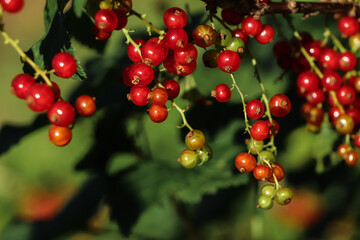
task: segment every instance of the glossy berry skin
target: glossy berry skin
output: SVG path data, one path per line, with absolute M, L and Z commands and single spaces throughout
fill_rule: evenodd
M 75 102 L 75 108 L 76 110 L 81 116 L 88 117 L 92 115 L 96 112 L 96 105 L 95 98 L 92 97 L 87 95 L 82 95 L 78 97 Z
M 185 47 L 188 42 L 188 36 L 186 32 L 186 31 L 181 28 L 172 28 L 167 31 L 164 40 L 166 45 L 169 49 L 176 50 L 177 48 L 181 48 Z
M 272 173 L 270 167 L 266 165 L 257 165 L 253 171 L 253 174 L 254 176 L 257 180 L 265 182 L 270 177 Z
M 347 36 L 352 36 L 358 33 L 359 31 L 360 26 L 359 23 L 356 18 L 348 16 L 344 16 L 342 17 L 341 17 L 337 24 L 339 31 L 343 34 Z
M 308 54 L 316 59 L 318 59 L 320 55 L 321 51 L 321 45 L 322 41 L 313 41 L 315 42 L 310 42 L 305 45 L 304 47 L 305 49 L 308 53 Z
M 329 116 L 332 123 L 334 123 L 337 118 L 341 115 L 341 112 L 339 108 L 337 107 L 331 107 L 328 112 L 328 116 Z
M 15 94 L 18 98 L 22 99 L 26 99 L 28 95 L 28 91 L 30 87 L 34 84 L 35 84 L 35 80 L 34 79 L 31 75 L 27 74 L 23 73 L 25 74 L 19 74 L 12 80 L 11 87 L 11 92 Z
M 351 150 L 351 147 L 348 145 L 344 143 L 342 144 L 340 144 L 337 149 L 337 152 L 340 157 L 346 156 L 344 155 Z
M 153 104 L 160 105 L 165 105 L 168 99 L 169 95 L 166 89 L 161 87 L 157 87 L 153 89 L 151 93 L 151 100 Z
M 68 78 L 72 76 L 76 73 L 77 69 L 77 64 L 73 56 L 70 54 L 66 52 L 60 52 L 55 55 L 52 60 L 52 67 L 54 70 L 56 75 L 62 78 Z
M 183 65 L 191 64 L 192 62 L 196 61 L 198 56 L 198 52 L 196 48 L 193 44 L 189 43 L 188 42 L 184 48 L 179 48 L 174 51 L 174 57 L 175 61 Z
M 71 141 L 72 137 L 72 132 L 70 128 L 68 126 L 64 127 L 53 125 L 51 125 L 48 132 L 49 138 L 50 141 L 57 146 L 64 146 L 68 144 Z
M 261 141 L 265 140 L 267 138 L 269 130 L 269 126 L 267 122 L 262 120 L 257 120 L 252 126 L 250 132 L 251 136 L 254 140 Z
M 345 114 L 344 114 L 340 116 L 335 120 L 335 127 L 338 133 L 343 134 L 349 134 L 353 131 L 354 125 L 354 120 L 349 116 Z
M 326 71 L 323 75 L 323 79 L 322 77 L 321 82 L 322 87 L 326 89 L 328 91 L 337 91 L 340 87 L 342 83 L 342 79 L 340 75 L 337 72 L 329 70 L 330 71 Z
M 249 153 L 256 155 L 254 154 L 258 154 L 257 153 L 262 151 L 264 143 L 263 141 L 258 141 L 254 140 L 251 138 L 250 138 L 247 144 L 247 148 L 249 151 Z
M 355 100 L 356 98 L 356 94 L 354 88 L 350 86 L 343 86 L 336 92 L 336 96 L 340 104 L 344 105 L 348 105 L 352 104 Z
M 196 69 L 197 63 L 198 62 L 194 61 L 188 64 L 181 64 L 177 62 L 174 63 L 174 67 L 176 70 L 176 74 L 182 76 L 186 76 L 190 74 Z
M 49 110 L 47 114 L 48 118 L 50 122 L 51 123 L 58 126 L 67 126 L 71 124 L 74 121 L 75 117 L 75 110 L 73 106 L 69 103 L 65 101 L 62 100 L 54 103 Z
M 272 173 L 268 179 L 268 181 L 274 183 L 275 181 L 274 177 L 273 177 L 273 173 L 275 175 L 278 182 L 280 182 L 283 178 L 285 174 L 284 169 L 279 163 L 273 162 L 275 163 L 271 163 L 272 171 Z
M 249 16 L 245 18 L 244 19 L 242 22 L 242 29 L 244 33 L 251 37 L 255 36 L 255 35 L 259 34 L 262 28 L 262 26 L 261 21 L 253 18 L 253 16 Z
M 209 145 L 205 145 L 201 148 L 196 150 L 197 155 L 199 156 L 199 160 L 202 162 L 206 162 L 212 159 L 213 155 L 213 151 L 211 147 Z
M 151 104 L 150 108 L 148 110 L 149 116 L 152 121 L 156 123 L 160 123 L 166 120 L 167 116 L 168 116 L 168 112 L 166 106 L 164 105 Z
M 346 109 L 345 111 L 346 115 L 350 116 L 354 121 L 354 125 L 359 125 L 360 123 L 360 110 L 356 108 L 349 108 L 351 109 Z
M 338 66 L 341 71 L 350 71 L 354 69 L 356 67 L 357 63 L 357 59 L 355 55 L 352 52 L 348 51 L 347 52 L 341 53 L 339 55 L 339 61 Z
M 352 149 L 353 150 L 349 150 L 343 157 L 344 160 L 346 164 L 347 165 L 351 167 L 355 166 L 358 162 L 359 160 L 359 156 L 356 150 Z
M 275 186 L 271 184 L 266 184 L 262 187 L 261 192 L 262 195 L 272 197 L 275 192 Z
M 175 65 L 174 55 L 174 51 L 170 50 L 169 50 L 168 54 L 164 60 L 163 63 L 164 66 L 167 71 L 172 74 L 177 74 L 177 71 L 174 65 Z
M 335 50 L 328 48 L 327 48 L 321 51 L 318 61 L 319 65 L 324 69 L 331 70 L 338 68 L 339 59 L 339 55 Z
M 360 135 L 356 134 L 352 136 L 354 145 L 358 148 L 360 148 Z
M 149 87 L 145 86 L 146 87 L 142 87 L 135 85 L 137 86 L 133 86 L 130 91 L 130 98 L 135 105 L 140 106 L 144 106 L 150 102 L 150 95 L 151 91 Z
M 269 119 L 268 119 L 264 121 L 268 122 L 267 123 L 269 127 L 269 130 L 267 138 L 269 138 L 269 140 L 272 136 L 276 136 L 279 132 L 280 128 L 279 122 L 274 119 L 272 119 L 273 123 L 272 125 Z
M 278 117 L 283 117 L 287 115 L 291 110 L 291 103 L 289 99 L 286 95 L 282 94 L 276 94 L 271 98 L 269 102 L 270 112 L 273 116 Z
M 273 41 L 274 35 L 275 35 L 275 31 L 274 31 L 273 27 L 267 24 L 263 24 L 262 27 L 261 31 L 255 36 L 256 41 L 261 44 L 266 44 Z
M 132 83 L 140 87 L 144 87 L 150 84 L 152 81 L 154 77 L 154 72 L 152 68 L 144 63 L 140 62 L 132 66 L 129 70 L 129 77 Z
M 325 98 L 325 95 L 322 89 L 318 88 L 310 92 L 307 92 L 305 96 L 305 97 L 308 103 L 309 103 L 314 106 L 316 106 L 318 104 L 323 102 Z
M 107 32 L 100 30 L 95 26 L 94 25 L 93 32 L 94 37 L 95 35 L 95 40 L 106 40 L 110 38 L 112 32 Z
M 194 44 L 202 48 L 205 48 L 210 46 L 214 44 L 216 40 L 216 33 L 214 29 L 208 25 L 200 25 L 196 27 L 192 34 L 192 39 L 193 37 Z
M 244 152 L 238 154 L 235 159 L 235 165 L 238 170 L 243 173 L 247 173 L 251 172 L 255 169 L 256 165 L 256 160 L 254 156 L 248 153 Z
M 319 87 L 319 79 L 315 73 L 311 71 L 303 71 L 297 78 L 297 87 L 300 94 L 303 95 L 307 92 L 309 92 L 314 90 Z
M 186 146 L 190 149 L 195 150 L 199 149 L 204 146 L 205 142 L 205 137 L 202 131 L 197 129 L 191 131 L 187 134 L 185 138 L 185 142 Z
M 232 39 L 231 33 L 228 29 L 224 28 L 219 28 L 221 29 L 217 30 L 217 34 L 216 43 L 215 41 L 216 46 L 218 46 L 225 47 L 229 45 Z
M 125 67 L 122 72 L 122 76 L 121 80 L 126 86 L 130 87 L 134 86 L 134 85 L 131 80 L 129 75 L 130 71 L 130 69 L 131 69 L 133 65 L 129 65 Z
M 180 87 L 178 82 L 172 79 L 167 79 L 169 80 L 165 80 L 162 84 L 168 92 L 169 96 L 170 99 L 174 99 L 179 95 L 180 91 Z
M 271 197 L 272 196 L 267 196 L 261 195 L 258 199 L 258 208 L 260 208 L 266 210 L 271 209 L 273 206 L 273 201 Z
M 16 13 L 20 11 L 21 11 L 24 6 L 24 0 L 0 0 L 0 3 L 4 11 L 8 12 L 9 13 Z
M 29 90 L 28 93 L 26 100 L 28 107 L 35 112 L 43 112 L 49 110 L 53 103 L 55 98 L 55 95 L 53 89 L 46 84 L 37 83 L 32 85 Z
M 224 84 L 220 84 L 218 85 L 217 85 L 214 92 L 212 92 L 212 96 L 216 98 L 216 100 L 223 103 L 229 101 L 231 97 L 231 91 L 228 85 Z
M 241 30 L 243 29 L 236 28 L 238 29 L 234 29 L 231 33 L 232 37 L 235 37 L 241 39 L 244 43 L 245 44 L 246 44 L 248 40 L 248 36 Z
M 126 17 L 126 12 L 122 10 L 119 9 L 115 9 L 113 10 L 116 16 L 118 21 L 117 20 L 117 25 L 114 30 L 120 30 L 124 28 L 125 27 L 126 27 L 128 20 L 127 15 Z
M 199 157 L 197 153 L 193 150 L 189 149 L 185 149 L 184 152 L 183 150 L 178 161 L 186 168 L 190 169 L 195 167 L 196 166 L 199 159 Z
M 243 18 L 243 16 L 242 14 L 237 12 L 230 8 L 223 8 L 221 12 L 221 16 L 222 18 L 227 24 L 232 25 L 238 25 L 242 22 Z
M 107 9 L 102 9 L 97 12 L 94 18 L 95 22 L 95 25 L 99 30 L 107 32 L 111 32 L 116 29 L 116 28 L 118 25 L 118 18 L 113 10 Z
M 240 38 L 232 37 L 232 38 L 229 44 L 225 47 L 227 51 L 228 50 L 231 50 L 238 53 L 242 53 L 244 52 L 244 48 L 245 44 L 244 43 Z
M 260 151 L 257 157 L 258 161 L 262 161 L 266 160 L 268 162 L 275 162 L 276 160 L 276 158 L 274 154 L 270 151 L 266 150 L 261 150 L 263 151 Z
M 205 67 L 212 68 L 216 68 L 217 66 L 217 59 L 219 54 L 217 50 L 213 49 L 212 49 L 205 51 L 202 57 L 203 63 Z
M 127 54 L 131 61 L 135 62 L 135 63 L 143 61 L 140 55 L 137 50 L 132 43 L 129 43 L 128 47 L 127 48 Z M 142 39 L 135 39 L 134 42 L 139 45 L 140 45 L 140 51 L 141 51 L 143 46 L 145 45 L 146 41 Z
M 232 73 L 236 71 L 240 66 L 241 61 L 240 57 L 236 52 L 229 50 L 225 50 L 219 54 L 217 60 L 217 64 L 221 71 L 228 73 Z
M 163 44 L 155 41 L 149 41 L 142 47 L 141 52 L 141 53 L 145 63 L 148 65 L 150 65 L 154 66 L 158 65 L 164 60 L 168 53 L 168 49 L 165 47 L 163 47 Z
M 283 187 L 276 192 L 275 197 L 276 202 L 281 205 L 286 205 L 290 203 L 293 197 L 293 193 L 292 192 L 289 188 Z
M 263 104 L 260 100 L 254 99 L 250 101 L 249 101 L 246 106 L 246 112 L 248 117 L 252 119 L 258 119 L 262 117 L 264 113 L 265 109 Z
M 187 16 L 185 12 L 185 11 L 180 8 L 176 7 L 171 7 L 173 8 L 169 8 L 165 13 L 163 17 L 163 20 L 165 25 L 168 29 L 175 28 L 184 28 L 187 22 Z

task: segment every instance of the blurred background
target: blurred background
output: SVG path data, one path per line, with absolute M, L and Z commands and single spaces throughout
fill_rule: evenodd
M 269 97 L 277 93 L 285 93 L 290 97 L 293 107 L 290 116 L 280 120 L 280 132 L 276 140 L 278 151 L 277 161 L 283 165 L 286 173 L 282 185 L 291 188 L 295 194 L 291 204 L 285 207 L 277 206 L 267 212 L 256 208 L 257 200 L 261 186 L 251 175 L 240 174 L 234 166 L 235 155 L 246 150 L 243 118 L 240 97 L 234 94 L 230 102 L 225 104 L 216 103 L 210 96 L 210 91 L 220 83 L 231 83 L 229 76 L 216 69 L 206 69 L 199 57 L 197 69 L 192 75 L 179 80 L 182 89 L 181 98 L 176 102 L 183 107 L 190 103 L 190 110 L 186 112 L 190 125 L 206 134 L 206 142 L 214 149 L 214 158 L 209 162 L 192 170 L 184 169 L 176 160 L 185 147 L 184 140 L 187 130 L 175 128 L 181 121 L 179 114 L 173 110 L 166 121 L 160 124 L 152 123 L 146 113 L 146 108 L 137 107 L 125 99 L 129 89 L 121 83 L 121 70 L 131 62 L 126 55 L 126 44 L 122 32 L 115 32 L 107 42 L 97 43 L 82 39 L 76 32 L 79 28 L 88 29 L 83 23 L 68 20 L 67 24 L 78 59 L 88 75 L 88 79 L 80 81 L 50 77 L 60 86 L 62 97 L 72 103 L 80 94 L 90 94 L 97 98 L 98 112 L 90 118 L 79 118 L 73 131 L 73 138 L 69 146 L 58 148 L 48 140 L 48 125 L 45 114 L 32 113 L 23 100 L 18 99 L 9 92 L 12 78 L 22 72 L 22 65 L 16 52 L 8 45 L 0 44 L 0 129 L 0 240 L 45 239 L 95 240 L 106 239 L 271 239 L 322 239 L 337 240 L 360 239 L 359 222 L 360 212 L 359 167 L 349 168 L 333 153 L 341 139 L 326 122 L 318 135 L 306 131 L 304 121 L 299 117 L 302 100 L 296 94 L 295 88 L 296 74 L 288 73 L 279 79 L 283 72 L 277 65 L 272 49 L 274 42 L 264 46 L 250 40 L 249 46 L 258 62 L 261 76 Z M 27 0 L 21 13 L 13 15 L 4 13 L 5 30 L 15 39 L 20 39 L 20 47 L 24 50 L 30 49 L 45 33 L 43 14 L 46 0 Z M 206 21 L 205 4 L 200 1 L 162 1 L 133 0 L 133 8 L 140 13 L 146 13 L 149 20 L 155 25 L 165 30 L 162 20 L 163 13 L 170 7 L 176 6 L 185 9 L 190 19 L 186 28 L 189 33 L 198 25 Z M 245 56 L 235 77 L 247 100 L 260 97 L 260 92 L 249 58 Z M 324 16 L 316 16 L 303 21 L 296 15 L 293 22 L 299 31 L 308 31 L 316 39 L 321 39 L 324 28 Z M 132 15 L 126 28 L 134 29 L 133 38 L 148 39 L 146 27 Z M 261 20 L 281 29 L 289 40 L 293 36 L 279 15 L 276 20 L 270 16 L 265 16 Z M 204 105 L 194 99 L 210 100 L 211 105 Z M 331 20 L 330 25 L 334 29 L 336 22 Z M 276 33 L 275 41 L 282 39 Z M 205 51 L 198 48 L 200 56 Z

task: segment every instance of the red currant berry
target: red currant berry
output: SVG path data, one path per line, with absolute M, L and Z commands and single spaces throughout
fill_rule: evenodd
M 150 95 L 151 91 L 149 87 L 148 86 L 142 87 L 136 85 L 132 87 L 131 86 L 130 95 L 130 100 L 132 100 L 135 105 L 140 106 L 144 106 L 150 102 Z
M 64 127 L 53 125 L 51 125 L 48 132 L 50 141 L 57 146 L 64 146 L 68 144 L 71 141 L 72 137 L 72 132 L 70 128 L 68 126 Z
M 267 196 L 261 195 L 258 199 L 258 203 L 257 208 L 260 208 L 266 210 L 271 209 L 273 206 L 273 198 L 272 200 L 271 196 Z M 259 2 L 262 1 L 266 1 L 266 2 L 270 0 L 258 0 Z
M 219 54 L 217 50 L 213 49 L 212 49 L 205 51 L 202 57 L 203 62 L 205 67 L 212 68 L 216 68 L 217 66 L 217 59 Z
M 240 13 L 230 8 L 224 8 L 223 10 L 222 8 L 221 15 L 222 18 L 227 24 L 232 25 L 239 25 L 242 21 L 243 19 L 243 15 Z
M 109 9 L 102 9 L 97 12 L 94 18 L 95 22 L 95 25 L 99 30 L 107 32 L 112 32 L 118 25 L 118 18 L 114 11 Z
M 231 96 L 231 91 L 227 84 L 220 84 L 218 85 L 217 85 L 214 91 L 212 91 L 211 95 L 216 98 L 217 101 L 222 102 L 226 102 L 230 100 Z
M 350 109 L 346 109 L 345 111 L 346 115 L 350 116 L 354 121 L 354 125 L 359 125 L 360 123 L 360 110 L 356 108 L 352 108 Z
M 29 89 L 35 82 L 34 78 L 28 74 L 19 74 L 12 80 L 11 87 L 11 92 L 13 92 L 18 98 L 22 99 L 26 99 L 28 95 L 28 91 Z
M 229 50 L 225 50 L 219 54 L 217 60 L 217 64 L 221 71 L 229 73 L 232 73 L 236 71 L 240 66 L 241 61 L 240 57 L 236 52 Z
M 69 103 L 65 101 L 58 101 L 53 104 L 49 110 L 47 114 L 48 118 L 50 122 L 51 123 L 58 126 L 67 126 L 71 124 L 74 121 L 75 117 L 75 110 L 73 106 Z
M 180 89 L 179 83 L 174 80 L 170 79 L 166 80 L 162 83 L 162 84 L 168 92 L 169 96 L 170 99 L 174 99 L 179 95 Z
M 322 50 L 319 57 L 318 62 L 321 67 L 328 70 L 333 70 L 337 68 L 338 68 L 339 59 L 339 55 L 335 50 L 328 48 L 326 48 Z
M 56 75 L 62 78 L 68 78 L 72 76 L 76 73 L 77 69 L 77 64 L 73 56 L 70 54 L 66 52 L 60 52 L 55 55 L 52 60 L 52 67 L 54 70 Z
M 349 116 L 345 114 L 344 114 L 340 116 L 335 120 L 335 127 L 338 133 L 343 134 L 348 134 L 352 132 L 354 127 L 354 120 Z
M 165 13 L 163 17 L 163 20 L 165 25 L 168 29 L 175 28 L 184 28 L 187 22 L 187 16 L 185 12 L 181 8 L 175 7 L 171 7 L 173 8 L 169 8 Z
M 177 62 L 174 63 L 174 68 L 176 69 L 176 73 L 181 76 L 185 76 L 190 74 L 195 70 L 197 65 L 196 61 L 195 61 L 188 64 L 184 65 Z
M 260 181 L 266 182 L 270 177 L 272 173 L 270 167 L 266 165 L 257 165 L 253 171 L 253 174 L 256 179 Z
M 246 106 L 246 112 L 248 117 L 252 119 L 258 119 L 262 117 L 265 109 L 263 104 L 260 100 L 254 99 L 250 101 L 249 101 Z
M 151 104 L 150 108 L 148 110 L 149 115 L 151 120 L 154 122 L 159 123 L 160 123 L 167 119 L 168 113 L 166 106 L 164 105 Z
M 208 25 L 200 25 L 196 27 L 192 34 L 192 36 L 194 43 L 195 44 L 200 47 L 203 48 L 209 47 L 210 46 L 214 44 L 216 40 L 216 33 L 214 29 Z
M 86 117 L 90 116 L 94 114 L 96 110 L 96 105 L 95 98 L 87 95 L 81 95 L 76 99 L 75 104 L 76 111 L 81 115 Z
M 320 55 L 321 51 L 321 45 L 322 41 L 313 41 L 315 42 L 311 42 L 307 43 L 304 47 L 305 49 L 308 53 L 308 54 L 316 59 L 318 59 Z
M 257 120 L 252 126 L 250 132 L 251 137 L 255 140 L 260 141 L 262 141 L 266 139 L 268 135 L 269 131 L 269 126 L 267 122 L 262 120 Z
M 248 40 L 248 36 L 241 30 L 243 29 L 236 28 L 238 29 L 234 29 L 231 33 L 232 37 L 234 37 L 238 38 L 242 40 L 244 44 L 246 44 Z
M 252 37 L 260 33 L 262 25 L 260 20 L 253 18 L 253 16 L 249 16 L 243 19 L 241 26 L 242 24 L 242 29 L 244 33 L 251 37 Z
M 127 51 L 128 57 L 129 57 L 131 61 L 135 62 L 135 63 L 143 61 L 140 55 L 135 47 L 132 43 L 129 43 L 128 48 L 127 46 Z M 143 46 L 145 45 L 146 41 L 142 39 L 135 39 L 134 42 L 138 45 L 140 45 L 139 49 L 140 49 L 141 52 Z
M 107 32 L 100 30 L 99 30 L 95 25 L 93 29 L 93 33 L 94 35 L 96 40 L 106 40 L 110 38 L 111 34 L 111 32 Z
M 305 96 L 305 97 L 308 103 L 309 103 L 314 106 L 316 106 L 318 104 L 323 102 L 325 98 L 325 95 L 322 89 L 318 88 L 310 92 L 307 92 Z
M 157 87 L 153 89 L 151 93 L 151 100 L 153 104 L 160 105 L 160 106 L 165 105 L 167 101 L 169 96 L 167 90 L 165 88 L 159 87 Z
M 275 199 L 278 204 L 282 205 L 286 205 L 290 203 L 293 197 L 293 193 L 292 192 L 289 188 L 283 187 L 276 192 Z
M 331 107 L 328 112 L 329 117 L 332 123 L 333 124 L 334 124 L 336 119 L 341 115 L 341 110 L 337 107 Z
M 132 66 L 129 70 L 129 79 L 130 77 L 132 83 L 137 86 L 142 87 L 146 86 L 150 84 L 154 77 L 154 72 L 152 68 L 144 63 L 140 62 Z
M 268 179 L 268 181 L 274 183 L 275 181 L 274 177 L 273 176 L 273 175 L 274 174 L 277 180 L 279 182 L 283 179 L 285 172 L 284 173 L 284 168 L 279 163 L 273 162 L 272 164 L 271 162 L 272 172 L 272 173 Z
M 358 163 L 359 157 L 359 156 L 356 150 L 349 150 L 343 157 L 344 160 L 346 164 L 347 165 L 351 167 L 356 165 Z
M 115 9 L 113 10 L 117 18 L 117 25 L 115 29 L 113 30 L 120 30 L 124 28 L 125 27 L 126 27 L 128 20 L 127 15 L 126 17 L 126 12 L 122 10 L 118 9 Z
M 351 149 L 352 148 L 348 145 L 344 143 L 342 144 L 340 144 L 337 149 L 337 152 L 340 157 L 344 157 L 346 153 L 348 153 Z
M 191 131 L 187 134 L 185 138 L 185 142 L 186 146 L 190 149 L 195 150 L 199 149 L 204 146 L 205 142 L 205 137 L 202 131 L 200 130 L 194 129 L 196 130 Z
M 256 160 L 254 156 L 248 153 L 244 152 L 238 154 L 235 159 L 235 165 L 238 170 L 243 173 L 247 173 L 251 172 L 255 169 L 256 165 Z
M 16 13 L 23 9 L 24 4 L 24 0 L 0 0 L 0 4 L 2 5 L 3 10 L 9 13 Z
M 174 53 L 171 49 L 168 53 L 168 54 L 165 59 L 164 58 L 163 64 L 165 68 L 168 72 L 173 74 L 177 74 L 177 71 L 175 67 Z
M 268 122 L 267 123 L 269 127 L 268 135 L 267 138 L 271 138 L 273 135 L 274 137 L 279 133 L 280 127 L 279 122 L 274 119 L 272 119 L 273 124 L 272 125 L 269 119 L 268 119 L 264 121 Z
M 53 89 L 46 84 L 42 84 L 38 83 L 34 84 L 29 88 L 28 95 L 26 99 L 28 107 L 32 110 L 36 112 L 43 112 L 49 110 L 53 103 L 55 98 L 55 95 Z
M 188 36 L 186 32 L 186 31 L 181 28 L 172 28 L 167 31 L 164 40 L 165 42 L 167 47 L 173 50 L 176 50 L 177 48 L 181 48 L 185 47 L 188 42 Z
M 198 54 L 198 52 L 196 48 L 193 44 L 189 43 L 183 48 L 179 48 L 174 51 L 174 57 L 175 61 L 183 65 L 189 64 L 197 60 Z
M 328 91 L 337 91 L 340 87 L 342 83 L 342 79 L 340 75 L 337 72 L 329 70 L 323 74 L 323 78 L 321 80 L 322 87 L 326 89 Z
M 196 151 L 189 149 L 185 149 L 181 154 L 179 159 L 178 160 L 184 167 L 190 169 L 195 167 L 196 166 L 199 159 L 199 157 Z
M 352 136 L 353 138 L 353 142 L 356 147 L 360 148 L 360 135 L 356 134 Z
M 315 73 L 311 71 L 303 71 L 297 78 L 297 87 L 300 94 L 300 95 L 304 95 L 306 92 L 310 92 L 318 88 L 319 86 L 319 79 Z
M 122 76 L 121 80 L 126 86 L 130 87 L 134 86 L 134 85 L 131 80 L 129 75 L 130 73 L 130 69 L 131 69 L 133 65 L 129 65 L 125 67 L 122 72 Z
M 352 36 L 358 33 L 360 27 L 357 18 L 348 16 L 343 16 L 338 22 L 338 28 L 341 33 L 347 36 Z
M 354 69 L 356 67 L 357 63 L 357 59 L 355 55 L 352 52 L 348 51 L 347 52 L 341 53 L 339 55 L 339 63 L 338 65 L 339 69 L 346 72 L 346 71 L 350 71 Z
M 261 31 L 255 36 L 256 41 L 261 44 L 266 44 L 273 41 L 273 38 L 275 34 L 275 32 L 272 26 L 271 26 L 267 24 L 263 24 L 262 27 Z
M 286 95 L 282 94 L 276 94 L 271 98 L 269 102 L 270 112 L 273 116 L 278 117 L 283 117 L 290 113 L 291 107 L 291 103 L 289 99 Z
M 159 43 L 155 41 L 149 41 L 142 47 L 141 51 L 144 62 L 148 65 L 153 65 L 151 66 L 159 65 L 166 57 L 168 53 L 168 49 L 165 47 L 163 47 L 163 43 Z
M 354 88 L 350 86 L 343 86 L 336 92 L 336 96 L 340 104 L 345 105 L 349 105 L 353 103 L 355 101 L 356 95 Z

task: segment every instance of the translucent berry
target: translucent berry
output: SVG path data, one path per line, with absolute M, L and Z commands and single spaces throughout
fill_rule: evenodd
M 95 98 L 87 95 L 81 95 L 76 99 L 75 104 L 76 111 L 81 115 L 86 117 L 90 116 L 94 114 L 96 110 L 96 105 Z
M 205 137 L 202 131 L 200 130 L 194 129 L 196 130 L 191 131 L 186 135 L 185 139 L 185 143 L 189 149 L 195 150 L 199 149 L 204 146 L 205 142 Z
M 77 69 L 77 65 L 75 60 L 74 57 L 70 54 L 66 52 L 60 52 L 55 55 L 52 60 L 52 67 L 54 70 L 56 75 L 62 78 L 68 78 L 72 76 L 76 73 Z

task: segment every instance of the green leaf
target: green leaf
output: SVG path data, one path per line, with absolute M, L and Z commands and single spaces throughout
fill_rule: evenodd
M 58 10 L 58 1 L 56 0 L 47 0 L 46 3 L 44 11 L 44 17 L 45 31 L 48 32 L 51 26 L 51 24 Z
M 84 10 L 85 5 L 87 4 L 87 0 L 73 0 L 73 10 L 75 13 L 75 14 L 78 18 L 81 17 L 82 14 Z
M 110 159 L 109 162 L 110 162 L 108 168 L 107 166 L 107 171 L 109 175 L 112 175 L 121 171 L 122 170 L 126 169 L 131 166 L 132 166 L 136 163 L 137 159 L 138 158 L 134 155 L 136 154 L 127 153 L 123 153 L 121 154 L 117 154 Z

